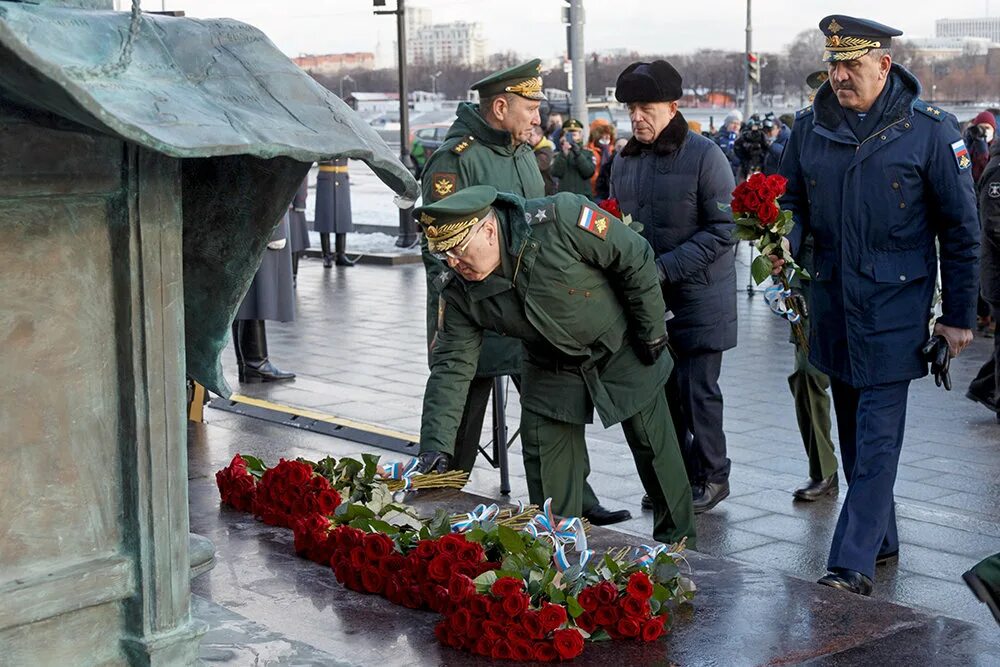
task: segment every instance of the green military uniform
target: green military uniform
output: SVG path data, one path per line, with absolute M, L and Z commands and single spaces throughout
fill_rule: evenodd
M 578 194 L 592 198 L 593 192 L 590 180 L 596 169 L 594 153 L 575 142 L 568 154 L 563 152 L 561 146 L 557 148 L 551 169 L 551 175 L 558 180 L 558 191 Z M 583 130 L 582 125 L 575 119 L 569 119 L 563 123 L 564 136 L 569 137 L 568 133 L 575 130 Z
M 808 353 L 797 344 L 793 335 L 792 342 L 796 344 L 794 370 L 788 377 L 788 382 L 793 399 L 797 422 L 807 455 L 810 479 L 817 481 L 825 480 L 835 474 L 838 468 L 834 445 L 831 436 L 831 402 L 828 392 L 830 381 L 828 377 L 809 362 Z M 806 270 L 811 270 L 812 243 L 810 238 L 804 243 L 799 255 L 799 262 Z M 808 307 L 809 295 L 809 280 L 801 280 L 796 276 L 791 283 Z M 804 336 L 809 340 L 809 318 L 805 314 L 801 319 Z
M 449 451 L 459 424 L 466 389 L 473 378 L 485 330 L 522 341 L 525 354 L 521 397 L 522 415 L 521 431 L 530 501 L 539 505 L 551 496 L 554 510 L 565 517 L 582 513 L 584 480 L 588 471 L 584 430 L 595 409 L 605 427 L 621 422 L 642 483 L 654 502 L 654 538 L 665 543 L 687 537 L 693 549 L 695 537 L 691 493 L 663 389 L 673 365 L 669 355 L 648 354 L 645 364 L 634 349 L 649 350 L 665 344 L 664 306 L 651 249 L 642 237 L 580 196 L 567 194 L 527 201 L 482 185 L 416 211 L 431 250 L 448 250 L 462 241 L 454 236 L 464 214 L 470 223 L 465 232 L 493 206 L 499 222 L 500 267 L 480 282 L 469 282 L 452 272 L 442 276 L 437 338 L 431 353 L 431 375 L 425 392 L 421 431 L 421 450 Z
M 443 144 L 429 159 L 422 172 L 422 195 L 424 204 L 433 202 L 471 185 L 485 184 L 529 198 L 544 196 L 544 183 L 531 147 L 526 144 L 514 145 L 511 133 L 491 127 L 483 118 L 478 105 L 463 102 Z M 453 454 L 453 468 L 471 471 L 477 457 L 482 425 L 495 377 L 510 375 L 517 384 L 521 366 L 521 352 L 519 343 L 491 334 L 486 337 L 478 363 L 476 377 L 471 383 Z M 540 61 L 535 60 L 490 76 L 472 85 L 484 98 L 515 87 L 515 93 L 533 99 L 545 99 L 541 92 Z M 427 278 L 427 333 L 429 346 L 435 337 L 438 294 L 435 280 L 449 268 L 428 253 L 424 242 L 423 260 Z M 591 493 L 593 505 L 598 499 Z

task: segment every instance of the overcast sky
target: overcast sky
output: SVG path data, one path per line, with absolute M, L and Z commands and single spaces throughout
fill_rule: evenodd
M 289 56 L 355 51 L 374 51 L 379 39 L 388 48 L 395 38 L 395 17 L 372 15 L 372 0 L 143 0 L 144 9 L 159 9 L 161 2 L 169 9 L 185 10 L 189 17 L 232 17 L 252 24 L 264 31 Z M 624 47 L 647 53 L 684 53 L 702 48 L 743 49 L 746 0 L 584 0 L 586 15 L 585 47 L 589 51 Z M 1000 14 L 1000 0 L 951 0 L 944 2 L 924 0 L 753 0 L 755 50 L 778 51 L 802 30 L 816 27 L 820 18 L 833 13 L 871 18 L 897 28 L 910 36 L 934 36 L 934 19 L 975 17 Z M 561 0 L 407 0 L 407 4 L 432 8 L 434 23 L 462 20 L 483 22 L 490 52 L 514 50 L 522 54 L 549 58 L 565 51 L 565 31 L 560 24 Z

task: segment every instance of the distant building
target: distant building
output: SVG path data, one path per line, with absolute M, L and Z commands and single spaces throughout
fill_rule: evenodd
M 371 70 L 375 68 L 375 54 L 370 52 L 358 52 L 354 53 L 344 53 L 319 55 L 305 54 L 292 59 L 301 69 L 317 74 L 330 75 L 344 71 L 361 70 Z
M 382 93 L 360 92 L 352 92 L 345 97 L 344 101 L 354 110 L 360 112 L 380 112 L 397 111 L 399 107 L 399 97 L 398 93 Z
M 1000 17 L 986 17 L 982 18 L 960 19 L 940 19 L 935 22 L 935 35 L 939 38 L 951 38 L 972 37 L 985 38 L 995 43 L 1000 41 Z
M 421 7 L 407 7 L 407 38 L 406 49 L 408 62 L 418 65 L 441 65 L 448 64 L 474 66 L 485 64 L 487 57 L 487 44 L 481 23 L 460 21 L 451 23 L 431 23 L 431 10 Z
M 962 56 L 984 56 L 994 44 L 990 39 L 981 37 L 936 37 L 934 38 L 914 38 L 904 40 L 914 57 L 930 61 L 951 59 Z

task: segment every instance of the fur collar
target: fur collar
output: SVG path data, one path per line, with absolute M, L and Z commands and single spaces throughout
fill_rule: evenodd
M 667 127 L 663 129 L 652 144 L 644 144 L 640 142 L 633 136 L 628 142 L 621 152 L 623 156 L 634 156 L 639 154 L 644 150 L 651 150 L 657 155 L 667 155 L 677 151 L 686 139 L 689 127 L 687 121 L 679 110 Z

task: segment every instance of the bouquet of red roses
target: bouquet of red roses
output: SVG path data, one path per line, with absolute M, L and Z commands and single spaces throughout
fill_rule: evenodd
M 756 284 L 760 284 L 772 275 L 773 266 L 770 258 L 771 254 L 784 260 L 786 269 L 777 276 L 778 283 L 766 289 L 764 295 L 772 311 L 790 322 L 797 342 L 804 351 L 809 348 L 802 328 L 800 308 L 792 297 L 789 282 L 790 275 L 797 274 L 809 280 L 808 273 L 796 263 L 784 245 L 784 238 L 795 225 L 791 211 L 780 209 L 777 201 L 784 193 L 788 180 L 778 174 L 767 176 L 761 173 L 754 173 L 748 180 L 737 185 L 730 206 L 720 205 L 721 209 L 731 212 L 736 225 L 734 236 L 738 239 L 754 242 L 759 254 L 751 264 L 751 276 Z

